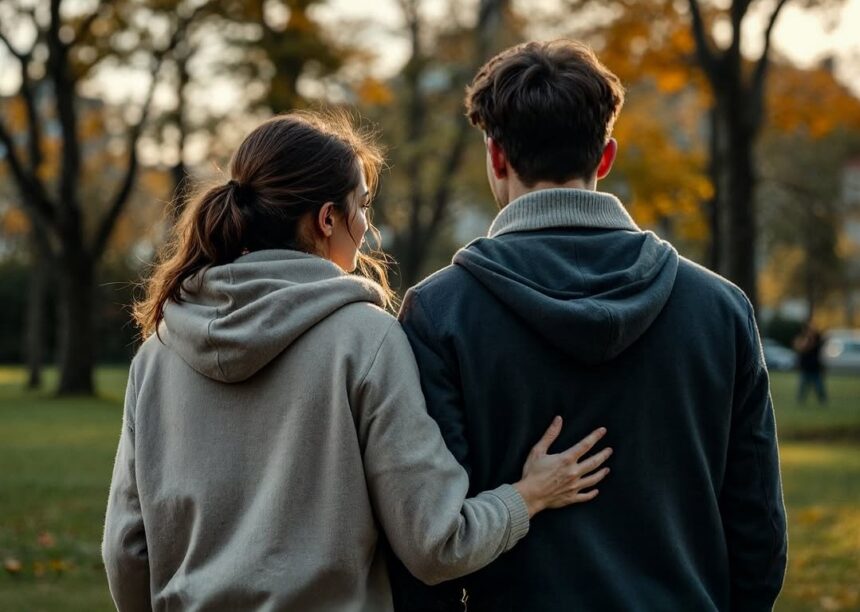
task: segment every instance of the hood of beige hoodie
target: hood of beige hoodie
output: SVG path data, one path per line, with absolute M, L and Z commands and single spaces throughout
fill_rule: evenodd
M 357 302 L 367 302 L 380 306 L 383 302 L 382 290 L 370 280 L 345 273 L 333 263 L 320 257 L 290 250 L 267 250 L 250 253 L 229 264 L 213 267 L 184 283 L 180 302 L 169 302 L 165 307 L 162 338 L 190 367 L 208 378 L 227 383 L 241 382 L 253 376 L 316 324 L 346 305 Z

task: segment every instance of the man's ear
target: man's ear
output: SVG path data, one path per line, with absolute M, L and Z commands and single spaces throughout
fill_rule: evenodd
M 614 138 L 610 138 L 603 150 L 600 161 L 597 168 L 596 177 L 599 180 L 605 178 L 609 173 L 616 158 L 618 145 L 616 140 Z
M 333 202 L 326 202 L 320 209 L 315 220 L 316 229 L 323 237 L 331 237 L 334 229 L 334 222 L 335 206 Z
M 508 177 L 508 162 L 506 154 L 500 145 L 492 138 L 488 136 L 486 143 L 488 153 L 493 173 L 496 179 L 504 179 Z

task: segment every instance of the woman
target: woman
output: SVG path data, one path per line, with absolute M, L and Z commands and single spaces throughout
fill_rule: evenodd
M 379 544 L 380 531 L 411 572 L 426 582 L 438 582 L 480 569 L 523 537 L 537 511 L 592 499 L 598 491 L 581 492 L 601 480 L 608 470 L 595 471 L 611 453 L 610 449 L 580 460 L 604 433 L 601 429 L 562 455 L 546 454 L 562 425 L 557 418 L 527 459 L 522 480 L 466 500 L 467 476 L 445 447 L 437 427 L 426 413 L 413 354 L 398 323 L 381 308 L 392 300 L 381 261 L 358 250 L 369 227 L 367 212 L 382 159 L 376 147 L 342 119 L 295 113 L 266 121 L 245 139 L 230 164 L 231 181 L 202 193 L 183 213 L 173 245 L 156 269 L 134 314 L 147 339 L 132 362 L 123 425 L 108 504 L 103 551 L 111 592 L 119 610 L 387 610 L 393 607 Z M 347 273 L 358 267 L 375 275 L 379 283 Z

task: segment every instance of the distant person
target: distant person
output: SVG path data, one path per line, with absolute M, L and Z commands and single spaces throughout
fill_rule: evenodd
M 736 286 L 678 255 L 673 246 L 637 226 L 617 197 L 596 191 L 596 183 L 608 175 L 618 150 L 610 131 L 624 99 L 621 83 L 583 44 L 561 40 L 518 45 L 495 56 L 478 72 L 465 96 L 468 116 L 484 135 L 489 185 L 501 210 L 487 234 L 459 251 L 451 264 L 406 293 L 400 317 L 417 359 L 429 412 L 437 421 L 449 447 L 470 475 L 471 494 L 515 479 L 533 440 L 555 412 L 568 423 L 559 443 L 568 444 L 598 423 L 608 423 L 608 438 L 620 449 L 613 459 L 613 473 L 595 502 L 542 515 L 533 521 L 530 537 L 509 553 L 472 575 L 430 589 L 396 567 L 395 604 L 401 611 L 454 610 L 474 612 L 770 610 L 782 586 L 786 560 L 786 530 L 773 411 L 752 305 Z
M 809 322 L 805 325 L 801 332 L 794 340 L 793 346 L 798 355 L 799 381 L 797 399 L 800 404 L 804 404 L 810 387 L 813 388 L 820 404 L 825 406 L 827 399 L 821 355 L 823 344 L 823 338 L 821 332 Z
M 230 164 L 230 180 L 205 191 L 182 213 L 175 242 L 168 247 L 150 279 L 146 296 L 136 307 L 136 318 L 147 338 L 131 364 L 120 439 L 107 506 L 103 554 L 111 594 L 119 611 L 172 610 L 387 611 L 393 606 L 380 535 L 414 574 L 431 583 L 453 578 L 484 566 L 524 538 L 532 517 L 543 509 L 593 499 L 607 469 L 598 469 L 611 450 L 582 457 L 603 434 L 599 429 L 564 454 L 546 454 L 562 426 L 557 418 L 533 449 L 516 478 L 466 500 L 467 474 L 449 453 L 433 420 L 427 415 L 413 354 L 397 321 L 380 307 L 391 297 L 379 262 L 358 250 L 369 227 L 367 215 L 381 160 L 378 150 L 343 119 L 295 112 L 263 123 L 242 142 Z M 350 273 L 359 265 L 376 269 L 381 285 Z

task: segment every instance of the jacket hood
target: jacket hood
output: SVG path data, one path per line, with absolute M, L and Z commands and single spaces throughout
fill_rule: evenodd
M 584 363 L 597 364 L 613 359 L 637 340 L 652 324 L 664 307 L 673 289 L 680 257 L 673 247 L 650 232 L 640 231 L 619 201 L 613 195 L 573 189 L 553 189 L 533 192 L 510 203 L 494 221 L 489 237 L 476 240 L 455 255 L 453 264 L 461 266 L 536 333 L 561 350 Z
M 230 383 L 243 381 L 259 371 L 312 327 L 345 305 L 357 302 L 383 303 L 382 290 L 372 281 L 345 273 L 334 264 L 322 258 L 295 251 L 270 250 L 250 253 L 229 264 L 214 267 L 184 282 L 180 302 L 169 301 L 165 308 L 163 326 L 165 343 L 196 371 L 214 380 Z

